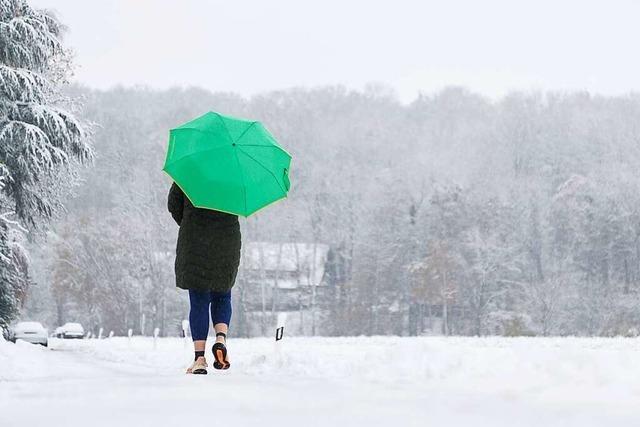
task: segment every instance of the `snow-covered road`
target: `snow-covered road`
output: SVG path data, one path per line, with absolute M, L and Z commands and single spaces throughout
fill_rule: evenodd
M 329 425 L 406 426 L 444 425 L 451 426 L 569 426 L 640 425 L 640 364 L 638 360 L 640 341 L 636 339 L 516 338 L 285 338 L 278 349 L 270 339 L 230 340 L 232 368 L 226 372 L 211 371 L 208 376 L 184 376 L 191 353 L 184 340 L 174 339 L 126 338 L 74 341 L 51 340 L 50 349 L 19 343 L 15 345 L 0 341 L 0 426 L 48 426 L 57 427 L 221 425 L 238 426 L 325 426 Z M 395 355 L 382 350 L 390 345 Z

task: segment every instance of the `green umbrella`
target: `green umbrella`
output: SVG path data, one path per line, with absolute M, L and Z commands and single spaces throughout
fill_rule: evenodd
M 213 112 L 209 112 L 170 131 L 170 137 L 166 159 L 163 169 L 185 193 L 194 206 L 227 212 L 247 217 L 264 207 L 287 196 L 290 185 L 288 174 L 291 157 L 277 142 L 260 122 L 238 119 Z

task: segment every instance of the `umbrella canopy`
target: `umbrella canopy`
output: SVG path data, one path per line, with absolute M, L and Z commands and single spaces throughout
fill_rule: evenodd
M 215 112 L 209 112 L 170 131 L 170 137 L 166 159 L 163 169 L 183 191 L 195 207 L 217 210 L 247 217 L 264 207 L 287 196 L 290 185 L 288 174 L 291 157 L 277 142 L 261 123 L 225 116 Z

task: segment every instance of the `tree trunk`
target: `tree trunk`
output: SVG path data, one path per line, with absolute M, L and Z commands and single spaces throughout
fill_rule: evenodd
M 442 290 L 441 294 L 442 302 L 442 306 L 443 332 L 445 336 L 449 336 L 448 313 L 448 305 L 447 284 L 447 278 L 446 271 L 443 271 L 442 278 Z

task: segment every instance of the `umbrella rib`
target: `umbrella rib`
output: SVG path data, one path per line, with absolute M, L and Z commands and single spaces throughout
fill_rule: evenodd
M 223 126 L 228 136 L 230 141 L 233 143 L 234 142 L 233 138 L 226 125 L 220 114 L 216 113 L 216 116 L 219 120 Z
M 286 195 L 287 191 L 281 185 L 278 179 L 271 170 L 264 165 L 259 161 L 249 154 L 239 146 L 237 146 L 244 154 L 255 162 L 259 165 L 270 174 L 272 175 L 275 180 L 278 184 L 278 185 L 283 191 Z
M 244 174 L 243 176 L 242 171 L 236 150 L 233 150 L 235 155 L 236 160 L 238 167 L 239 174 L 241 178 L 242 186 L 244 194 L 244 212 L 247 213 L 247 198 L 246 187 L 244 179 Z
M 234 142 L 236 143 L 240 143 L 239 142 L 250 129 L 254 127 L 257 122 L 256 123 L 255 121 L 251 123 Z
M 219 146 L 213 148 L 202 151 L 195 152 L 184 156 L 168 165 L 167 165 L 165 161 L 165 167 L 170 166 L 185 159 L 189 158 L 195 155 L 199 155 L 213 151 L 223 148 L 229 148 L 226 146 Z
M 280 146 L 278 145 L 271 145 L 253 144 L 239 144 L 239 146 L 244 147 L 256 147 L 271 148 L 278 149 L 290 157 L 292 157 L 287 151 Z

